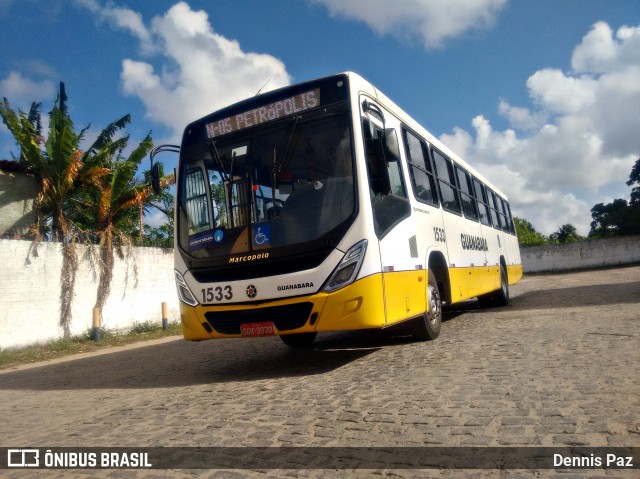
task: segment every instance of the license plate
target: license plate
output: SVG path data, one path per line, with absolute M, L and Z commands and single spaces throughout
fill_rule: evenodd
M 275 335 L 274 322 L 259 322 L 255 323 L 241 324 L 241 333 L 242 337 L 269 336 Z

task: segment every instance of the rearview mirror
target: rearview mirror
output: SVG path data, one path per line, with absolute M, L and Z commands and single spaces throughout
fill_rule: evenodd
M 161 164 L 157 163 L 153 165 L 151 172 L 151 182 L 152 188 L 155 194 L 160 194 L 161 190 L 160 181 L 161 172 L 160 174 L 160 165 Z

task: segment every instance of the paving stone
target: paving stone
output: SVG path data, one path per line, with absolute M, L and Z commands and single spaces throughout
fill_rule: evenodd
M 508 308 L 479 309 L 474 300 L 446 309 L 441 335 L 436 341 L 414 342 L 400 330 L 321 333 L 313 349 L 292 352 L 276 338 L 190 343 L 178 340 L 116 350 L 108 354 L 83 356 L 77 359 L 44 363 L 0 371 L 0 445 L 5 447 L 298 446 L 555 446 L 572 445 L 640 447 L 640 318 L 640 267 L 529 277 L 511 289 L 512 303 Z M 531 477 L 521 471 L 455 471 L 396 469 L 382 467 L 378 470 L 96 471 L 74 474 L 80 477 L 309 477 Z M 584 477 L 574 471 L 535 471 L 535 477 Z M 591 477 L 634 477 L 626 471 L 597 471 Z M 62 471 L 38 471 L 42 477 L 65 477 Z M 2 471 L 8 477 L 29 477 L 13 471 Z

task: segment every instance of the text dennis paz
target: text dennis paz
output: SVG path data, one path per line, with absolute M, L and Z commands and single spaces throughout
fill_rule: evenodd
M 594 454 L 590 454 L 589 456 L 564 456 L 561 454 L 554 454 L 554 467 L 579 468 L 599 468 L 604 467 L 608 468 L 612 467 L 623 468 L 633 468 L 634 466 L 632 456 L 618 456 L 615 454 L 606 454 L 606 456 L 598 456 Z

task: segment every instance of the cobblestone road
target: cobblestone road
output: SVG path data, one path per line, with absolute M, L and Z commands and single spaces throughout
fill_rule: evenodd
M 292 351 L 275 338 L 190 343 L 177 339 L 0 372 L 1 447 L 214 446 L 546 446 L 576 445 L 640 447 L 640 266 L 557 275 L 527 277 L 512 289 L 512 304 L 506 308 L 481 310 L 472 301 L 447 312 L 438 341 L 415 343 L 400 330 L 322 334 L 311 351 Z M 251 471 L 92 471 L 85 476 L 118 477 L 179 476 L 250 477 L 364 477 L 375 476 L 402 477 L 570 477 L 637 477 L 639 469 L 560 473 L 553 471 L 482 471 L 394 470 L 327 471 L 317 470 Z M 70 472 L 38 471 L 50 477 L 72 477 Z M 16 471 L 4 471 L 10 477 L 32 477 Z

